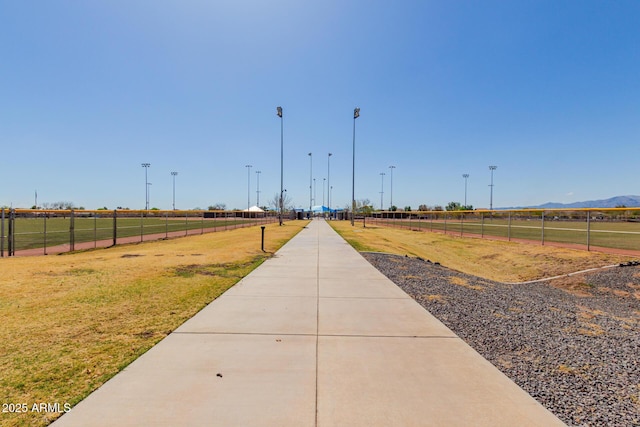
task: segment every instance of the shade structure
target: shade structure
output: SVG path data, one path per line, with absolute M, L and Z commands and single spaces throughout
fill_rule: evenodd
M 321 213 L 330 212 L 332 213 L 336 211 L 333 209 L 328 208 L 327 206 L 321 205 L 317 205 L 312 207 L 312 212 L 317 213 Z

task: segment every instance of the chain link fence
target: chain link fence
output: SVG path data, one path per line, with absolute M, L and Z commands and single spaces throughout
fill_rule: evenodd
M 147 211 L 119 210 L 48 210 L 0 209 L 0 257 L 10 256 L 51 254 L 113 246 L 118 244 L 139 242 L 220 231 L 262 224 L 279 222 L 278 212 L 214 211 L 169 211 L 151 210 Z M 283 219 L 293 219 L 287 216 Z
M 512 241 L 523 241 L 565 245 L 588 250 L 601 248 L 605 248 L 640 252 L 640 208 L 619 208 L 601 209 L 589 208 L 585 209 L 566 210 L 556 209 L 543 210 L 537 209 L 511 210 L 397 212 L 375 212 L 366 221 L 374 225 L 403 228 L 411 230 L 439 232 L 453 235 L 497 239 Z

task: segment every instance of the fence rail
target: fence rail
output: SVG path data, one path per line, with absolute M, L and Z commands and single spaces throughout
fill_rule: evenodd
M 117 244 L 138 242 L 212 232 L 269 223 L 278 222 L 278 212 L 217 211 L 166 211 L 146 210 L 142 211 L 122 210 L 48 210 L 0 209 L 0 257 L 22 255 L 52 254 L 78 250 L 112 246 Z
M 463 236 L 537 242 L 541 244 L 550 243 L 569 245 L 589 250 L 597 248 L 605 248 L 640 252 L 640 207 L 635 208 L 610 208 L 606 209 L 590 208 L 570 210 L 560 209 L 535 210 L 531 209 L 522 210 L 440 211 L 410 212 L 375 212 L 366 221 L 376 225 L 402 228 L 419 231 L 430 231 Z

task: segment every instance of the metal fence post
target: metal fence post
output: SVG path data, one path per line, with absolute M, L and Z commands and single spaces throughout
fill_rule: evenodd
M 97 248 L 97 220 L 98 214 L 94 213 L 93 215 L 94 219 L 94 249 Z
M 188 216 L 186 212 L 185 213 L 185 236 L 189 235 L 188 234 Z
M 447 215 L 446 213 L 442 216 L 444 216 L 444 233 L 446 236 L 447 232 Z
M 70 251 L 74 251 L 75 249 L 75 224 L 74 211 L 75 210 L 71 209 L 70 214 Z
M 113 245 L 114 247 L 117 243 L 117 210 L 114 210 L 113 213 Z
M 47 220 L 47 215 L 45 212 L 44 217 L 43 243 L 44 245 L 43 251 L 44 255 L 47 255 L 47 250 L 46 252 L 47 246 L 47 226 L 46 218 Z
M 140 220 L 141 218 L 140 227 L 140 240 L 142 243 L 143 239 L 143 229 L 144 217 L 144 213 L 145 212 L 141 211 L 141 215 Z
M 3 208 L 1 209 L 0 228 L 0 257 L 4 257 L 4 244 L 5 224 L 5 209 Z
M 588 210 L 587 213 L 587 251 L 590 251 L 590 213 Z
M 165 212 L 165 239 L 168 239 L 168 212 Z
M 460 215 L 460 235 L 462 238 L 463 234 L 463 229 L 464 219 L 464 215 L 462 212 Z
M 9 212 L 8 235 L 8 255 L 11 256 L 15 255 L 15 237 L 14 228 L 15 210 L 11 208 Z
M 484 212 L 482 212 L 481 215 L 481 238 L 484 238 Z
M 204 224 L 205 214 L 203 210 L 201 213 L 201 234 L 204 234 Z
M 508 215 L 508 241 L 511 241 L 511 212 L 509 212 Z
M 544 236 L 545 238 L 544 231 L 544 210 L 541 214 L 542 225 L 541 226 L 541 244 L 544 245 Z

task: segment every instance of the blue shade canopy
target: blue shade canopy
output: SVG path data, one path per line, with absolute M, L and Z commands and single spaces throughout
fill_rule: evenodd
M 312 212 L 317 213 L 331 212 L 332 213 L 336 211 L 335 209 L 331 209 L 325 206 L 324 206 L 317 205 L 312 207 Z

